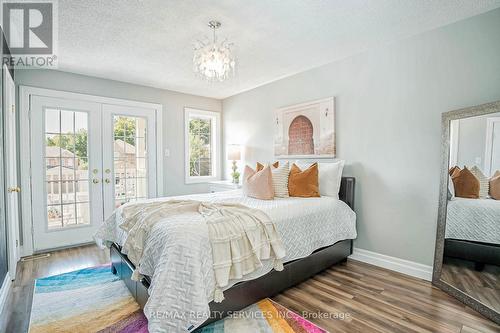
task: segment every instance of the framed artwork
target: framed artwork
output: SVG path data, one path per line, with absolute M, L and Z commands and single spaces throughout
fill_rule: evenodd
M 276 158 L 334 158 L 336 153 L 335 130 L 335 108 L 334 97 L 323 99 L 305 103 L 290 106 L 277 109 L 274 114 L 274 150 Z

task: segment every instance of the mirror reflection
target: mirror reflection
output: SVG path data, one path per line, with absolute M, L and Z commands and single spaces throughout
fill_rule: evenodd
M 494 310 L 500 313 L 500 112 L 481 116 L 452 120 L 450 124 L 449 178 L 447 212 L 444 251 L 441 279 Z

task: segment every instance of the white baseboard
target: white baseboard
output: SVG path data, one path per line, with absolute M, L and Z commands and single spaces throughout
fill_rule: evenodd
M 353 253 L 349 258 L 391 270 L 425 280 L 430 281 L 432 280 L 432 274 L 433 270 L 432 266 L 425 265 L 410 261 L 362 249 L 354 248 Z
M 0 314 L 3 312 L 5 304 L 6 304 L 8 294 L 11 287 L 11 278 L 9 274 L 7 273 L 4 280 L 2 285 L 0 285 Z

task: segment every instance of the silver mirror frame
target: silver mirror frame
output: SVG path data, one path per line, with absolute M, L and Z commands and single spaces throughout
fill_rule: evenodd
M 455 120 L 479 116 L 500 112 L 500 101 L 447 112 L 442 114 L 442 128 L 441 149 L 442 159 L 440 184 L 439 205 L 437 227 L 433 274 L 432 283 L 439 288 L 498 324 L 500 324 L 500 314 L 493 309 L 487 306 L 455 287 L 441 279 L 442 266 L 444 250 L 444 240 L 446 224 L 448 180 L 449 178 L 448 169 L 449 171 L 450 121 Z

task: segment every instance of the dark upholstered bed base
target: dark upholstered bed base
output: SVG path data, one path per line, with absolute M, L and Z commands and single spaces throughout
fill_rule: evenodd
M 284 270 L 279 272 L 274 270 L 263 276 L 253 280 L 241 282 L 224 292 L 224 301 L 220 303 L 211 302 L 209 305 L 212 313 L 212 317 L 203 324 L 205 325 L 225 317 L 228 313 L 240 310 L 258 301 L 267 297 L 271 297 L 307 279 L 339 262 L 345 261 L 352 252 L 352 240 L 342 240 L 331 246 L 318 250 L 309 256 L 305 258 L 286 263 L 284 266 Z M 134 268 L 126 256 L 120 252 L 115 243 L 111 248 L 112 267 L 114 273 L 119 275 L 141 307 L 142 309 L 147 302 L 148 296 L 149 278 L 147 277 L 139 282 L 131 280 L 131 276 Z
M 205 325 L 222 318 L 231 312 L 240 310 L 264 298 L 273 296 L 305 280 L 337 263 L 345 261 L 352 252 L 353 240 L 348 239 L 340 241 L 330 246 L 317 250 L 310 256 L 290 262 L 284 264 L 284 270 L 279 272 L 274 270 L 259 278 L 253 280 L 241 282 L 224 292 L 224 301 L 220 303 L 213 302 L 209 304 L 212 315 L 203 325 Z M 111 248 L 112 271 L 123 280 L 134 297 L 142 308 L 146 304 L 148 297 L 148 289 L 151 279 L 145 276 L 139 283 L 130 279 L 135 266 L 128 260 L 127 255 L 121 254 L 119 245 L 113 244 Z M 343 177 L 339 195 L 340 199 L 354 209 L 354 193 L 355 179 L 350 177 Z
M 449 257 L 461 259 L 475 262 L 480 269 L 484 264 L 488 264 L 500 266 L 500 245 L 496 244 L 491 244 L 471 241 L 452 239 L 445 239 L 444 252 L 444 257 Z

